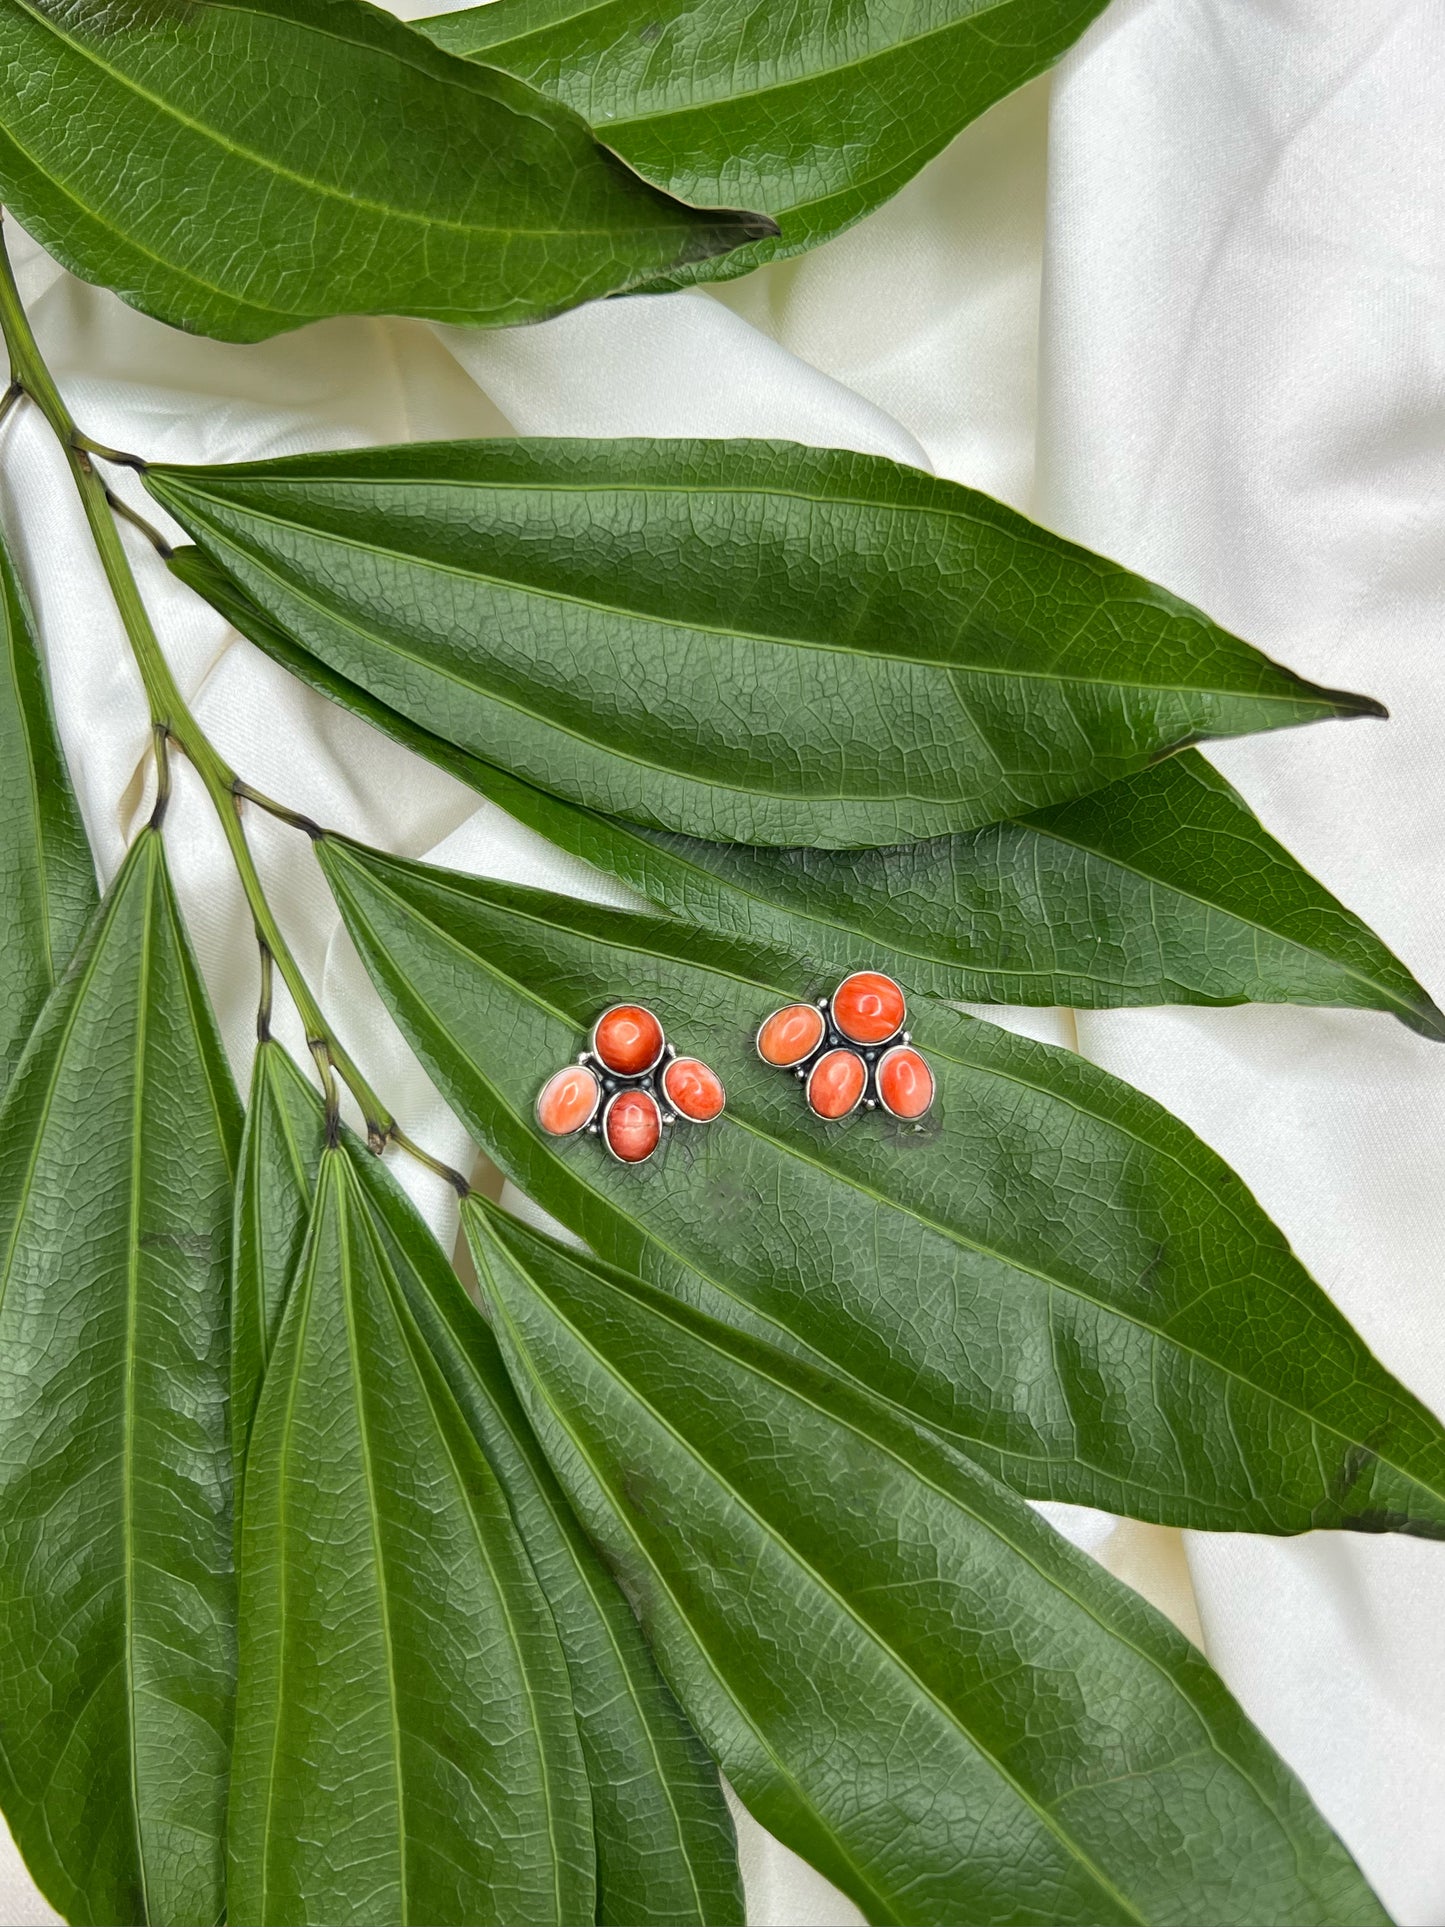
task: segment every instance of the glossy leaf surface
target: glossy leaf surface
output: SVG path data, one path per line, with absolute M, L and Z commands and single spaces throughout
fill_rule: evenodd
M 845 1384 L 475 1205 L 466 1218 L 499 1335 L 534 1423 L 589 1527 L 637 1600 L 655 1651 L 736 1788 L 761 1820 L 848 1892 L 874 1923 L 1331 1923 L 1385 1919 L 1364 1879 L 1290 1774 L 1184 1637 L 980 1471 Z
M 0 532 L 0 901 L 5 906 L 0 922 L 0 1097 L 4 1092 L 32 1026 L 73 953 L 96 902 L 95 870 L 53 720 L 34 624 L 13 561 Z
M 760 9 L 744 0 L 659 5 L 652 0 L 502 0 L 419 23 L 441 45 L 506 70 L 574 108 L 644 177 L 692 202 L 766 207 L 779 221 L 782 234 L 678 279 L 719 279 L 818 244 L 860 219 L 896 192 L 961 129 L 991 105 L 1052 64 L 1103 8 L 1104 0 L 877 0 L 865 7 L 842 7 L 823 0 Z
M 650 830 L 571 805 L 430 734 L 326 667 L 277 628 L 201 550 L 186 545 L 171 558 L 172 569 L 270 656 L 312 686 L 485 795 L 521 822 L 692 924 L 795 956 L 801 969 L 883 968 L 913 991 L 967 1001 L 1097 1008 L 1152 1004 L 1300 1003 L 1383 1009 L 1429 1037 L 1445 1036 L 1445 1017 L 1404 965 L 1267 832 L 1237 791 L 1197 752 L 1189 749 L 1093 795 L 975 832 L 870 851 L 770 850 Z
M 237 1488 L 239 1492 L 251 1421 L 284 1308 L 287 1292 L 305 1241 L 320 1158 L 326 1146 L 325 1121 L 319 1097 L 285 1049 L 269 1037 L 257 1045 L 247 1106 L 236 1200 L 231 1317 L 232 1402 L 231 1425 Z
M 350 1136 L 346 1146 L 408 1303 L 448 1384 L 506 1493 L 515 1523 L 554 1616 L 568 1667 L 578 1728 L 588 1772 L 597 1855 L 597 1921 L 606 1927 L 738 1927 L 744 1917 L 732 1824 L 713 1764 L 657 1671 L 633 1613 L 567 1503 L 516 1399 L 494 1339 L 440 1249 L 384 1166 Z
M 54 1905 L 74 1922 L 160 1922 L 212 1927 L 223 1908 L 222 1848 L 234 1672 L 234 1615 L 228 1438 L 227 1273 L 240 1110 L 203 988 L 179 922 L 158 833 L 138 837 L 35 1031 L 0 1112 L 0 1534 L 0 1802 L 30 1870 Z
M 68 267 L 172 325 L 230 340 L 252 341 L 330 314 L 398 313 L 489 325 L 527 321 L 614 291 L 769 231 L 772 224 L 686 208 L 641 181 L 596 142 L 573 112 L 499 72 L 449 55 L 379 9 L 350 0 L 192 0 L 0 1 L 0 69 L 9 75 L 0 114 L 0 192 L 17 217 Z
M 659 828 L 759 844 L 880 845 L 970 828 L 1099 787 L 1192 740 L 1379 710 L 1367 699 L 1314 689 L 1161 589 L 1059 539 L 979 494 L 882 459 L 767 442 L 589 442 L 503 440 L 372 449 L 218 468 L 152 468 L 149 489 L 263 610 L 325 664 L 430 731 L 572 801 Z
M 1312 1281 L 1235 1175 L 1162 1107 L 1081 1059 L 932 1003 L 910 1012 L 913 1034 L 937 1076 L 938 1102 L 921 1128 L 867 1116 L 833 1126 L 808 1116 L 797 1081 L 762 1064 L 752 1048 L 757 1025 L 778 1004 L 831 990 L 829 977 L 798 978 L 793 960 L 654 917 L 415 866 L 329 838 L 317 847 L 352 934 L 378 988 L 438 1085 L 508 1176 L 604 1256 L 723 1316 L 805 1346 L 966 1446 L 971 1455 L 1028 1496 L 1081 1502 L 1183 1525 L 1286 1533 L 1333 1525 L 1445 1535 L 1445 1429 L 1389 1375 Z M 678 1133 L 643 1171 L 619 1166 L 594 1139 L 547 1139 L 532 1110 L 546 1072 L 571 1056 L 609 1003 L 639 997 L 659 1013 L 676 1045 L 726 1069 L 728 1112 L 707 1129 Z
M 239 1927 L 309 1922 L 570 1923 L 592 1919 L 593 1860 L 587 1787 L 557 1632 L 512 1525 L 504 1497 L 423 1339 L 345 1152 L 323 1158 L 312 1219 L 253 1424 L 243 1505 L 240 1669 L 231 1809 L 228 1918 Z

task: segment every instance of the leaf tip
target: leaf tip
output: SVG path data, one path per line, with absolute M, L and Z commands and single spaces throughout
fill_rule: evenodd
M 733 209 L 697 209 L 699 219 L 674 267 L 680 268 L 727 255 L 751 244 L 778 237 L 782 230 L 773 218 L 765 214 Z
M 1384 703 L 1370 696 L 1346 691 L 1327 690 L 1325 694 L 1340 715 L 1345 718 L 1363 717 L 1389 721 L 1390 712 Z
M 1410 1009 L 1397 1011 L 1396 1015 L 1408 1028 L 1430 1041 L 1445 1043 L 1445 1011 L 1419 986 Z

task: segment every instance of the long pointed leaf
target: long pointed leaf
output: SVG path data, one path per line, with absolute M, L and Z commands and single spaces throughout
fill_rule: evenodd
M 435 1241 L 383 1164 L 348 1133 L 343 1140 L 400 1292 L 447 1384 L 498 1478 L 562 1638 L 591 1794 L 597 1861 L 597 1920 L 605 1927 L 725 1927 L 744 1918 L 731 1821 L 713 1765 L 655 1669 L 634 1617 L 568 1508 L 521 1414 L 493 1340 Z M 267 1040 L 258 1047 L 237 1211 L 236 1352 L 257 1360 L 248 1388 L 238 1372 L 234 1422 L 239 1432 L 271 1345 L 304 1236 L 325 1137 L 324 1113 L 318 1095 L 280 1046 Z
M 415 445 L 218 468 L 153 468 L 150 491 L 269 615 L 333 669 L 432 732 L 572 801 L 658 827 L 753 844 L 878 845 L 971 828 L 1099 787 L 1192 740 L 1380 711 L 1371 700 L 1309 686 L 1165 591 L 1044 531 L 988 497 L 882 459 L 767 442 L 506 441 Z
M 509 1519 L 505 1501 L 416 1327 L 345 1154 L 324 1156 L 313 1217 L 252 1430 L 244 1503 L 240 1672 L 230 1824 L 229 1919 L 242 1927 L 286 1927 L 292 1923 L 561 1923 L 590 1919 L 594 1896 L 588 1794 L 557 1632 Z
M 680 922 L 412 865 L 327 837 L 317 847 L 346 921 L 377 987 L 442 1090 L 507 1174 L 599 1252 L 717 1313 L 804 1345 L 964 1445 L 981 1463 L 1030 1496 L 1077 1501 L 1193 1527 L 1293 1532 L 1334 1525 L 1445 1536 L 1445 1428 L 1371 1356 L 1228 1167 L 1160 1106 L 1081 1059 L 932 1003 L 912 1012 L 914 1035 L 935 1069 L 939 1098 L 924 1130 L 867 1117 L 833 1127 L 809 1117 L 798 1084 L 758 1061 L 752 1037 L 772 1007 L 832 988 L 821 974 L 800 981 L 789 957 L 713 938 Z M 548 1139 L 535 1124 L 535 1095 L 609 1003 L 641 997 L 656 1009 L 677 1045 L 720 1068 L 729 1109 L 640 1170 L 618 1165 L 594 1139 Z
M 234 1617 L 227 1433 L 227 1266 L 241 1113 L 209 1008 L 177 914 L 158 833 L 138 837 L 34 1034 L 0 1112 L 0 1613 L 0 1801 L 31 1872 L 71 1921 L 213 1925 L 223 1908 L 222 1844 L 234 1669 Z
M 382 1164 L 350 1137 L 346 1143 L 406 1299 L 448 1384 L 507 1495 L 515 1523 L 555 1618 L 569 1669 L 579 1734 L 589 1774 L 598 1865 L 597 1921 L 605 1927 L 731 1927 L 745 1919 L 732 1824 L 714 1766 L 655 1668 L 634 1615 L 575 1518 L 519 1406 L 493 1338 L 436 1244 Z
M 247 1108 L 236 1200 L 231 1318 L 232 1401 L 231 1424 L 237 1493 L 240 1489 L 251 1421 L 279 1326 L 289 1285 L 301 1255 L 311 1211 L 316 1173 L 326 1144 L 324 1112 L 318 1098 L 284 1047 L 267 1037 L 257 1044 Z
M 0 926 L 0 1097 L 3 1093 L 31 1028 L 72 955 L 96 902 L 95 876 L 89 848 L 55 728 L 33 621 L 11 556 L 0 531 L 0 900 L 5 904 Z
M 846 1890 L 877 1923 L 1339 1923 L 1385 1919 L 1361 1874 L 1283 1765 L 1184 1637 L 982 1473 L 854 1390 L 627 1277 L 471 1204 L 465 1218 L 508 1361 L 554 1465 L 639 1605 L 659 1659 L 738 1790 L 760 1819 Z
M 1195 750 L 1186 750 L 1106 789 L 1024 818 L 959 835 L 870 851 L 772 850 L 650 830 L 571 805 L 424 731 L 299 648 L 197 547 L 187 545 L 171 559 L 172 570 L 261 648 L 303 680 L 485 795 L 522 822 L 692 924 L 796 957 L 799 969 L 883 968 L 912 991 L 968 1001 L 1103 1008 L 1147 1004 L 1299 1003 L 1380 1009 L 1433 1039 L 1445 1038 L 1445 1016 L 1405 966 L 1266 831 L 1242 797 Z
M 647 0 L 502 0 L 418 23 L 438 44 L 515 74 L 579 111 L 643 176 L 691 201 L 765 206 L 779 219 L 782 235 L 680 279 L 722 279 L 827 240 L 886 200 L 971 120 L 1054 61 L 1102 9 L 1105 0 L 928 0 L 923 6 L 887 1 L 852 10 L 821 0 L 761 9 L 744 0 L 711 0 L 671 7 Z
M 771 222 L 726 212 L 700 213 L 649 187 L 597 143 L 576 115 L 511 77 L 450 55 L 377 8 L 350 0 L 268 0 L 262 8 L 224 0 L 184 5 L 68 4 L 68 0 L 0 0 L 0 66 L 10 76 L 0 111 L 0 193 L 27 227 L 73 271 L 176 327 L 247 342 L 332 314 L 404 313 L 492 326 L 534 319 L 773 231 Z

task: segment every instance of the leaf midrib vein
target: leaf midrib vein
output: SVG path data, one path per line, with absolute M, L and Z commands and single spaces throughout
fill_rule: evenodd
M 1214 902 L 1179 883 L 1157 875 L 1085 840 L 1068 836 L 1051 827 L 1048 831 L 1036 830 L 1031 833 L 1102 861 L 1156 888 L 1165 890 L 1183 900 L 1231 918 L 1245 928 L 1301 952 L 1304 956 L 1327 962 L 1341 974 L 1384 996 L 1395 1006 L 1416 1016 L 1422 1015 L 1419 1006 L 1391 987 L 1383 980 L 1315 945 L 1300 940 L 1222 902 Z M 1335 905 L 1349 916 L 1353 916 L 1344 905 Z
M 543 1737 L 545 1728 L 507 1587 L 499 1573 L 471 1498 L 468 1483 L 454 1452 L 424 1372 L 416 1362 L 416 1356 L 430 1357 L 430 1349 L 401 1292 L 396 1299 L 384 1286 L 384 1294 L 401 1342 L 413 1351 L 413 1373 L 419 1392 L 433 1418 L 435 1434 L 447 1463 L 480 1560 L 487 1573 L 505 1626 L 531 1719 L 544 1798 L 557 1915 L 560 1921 L 565 1910 L 562 1883 L 564 1859 L 556 1832 L 557 1805 L 552 1795 L 553 1772 L 550 1750 Z M 394 1268 L 363 1201 L 362 1224 L 374 1262 L 383 1278 Z M 455 1418 L 471 1435 L 464 1416 L 438 1368 L 441 1393 L 450 1401 Z M 564 1670 L 567 1662 L 558 1639 L 558 1649 Z M 479 1440 L 478 1451 L 486 1457 Z M 348 1183 L 355 1183 L 348 1170 Z M 419 1288 L 427 1289 L 424 1279 Z
M 599 135 L 608 138 L 629 129 L 810 86 L 854 73 L 896 57 L 930 41 L 956 33 L 962 37 L 973 32 L 978 21 L 1016 5 L 1018 0 L 989 0 L 987 4 L 917 33 L 909 34 L 860 55 L 791 75 L 775 75 L 754 86 L 693 98 L 684 103 L 615 120 L 591 121 Z M 445 47 L 478 65 L 491 65 L 511 74 L 515 71 L 496 55 L 570 26 L 576 18 L 603 8 L 580 8 L 577 13 L 517 35 L 510 40 L 490 43 L 473 53 Z M 540 88 L 539 82 L 527 75 L 516 76 L 528 84 Z
M 383 634 L 362 625 L 360 621 L 351 617 L 345 619 L 351 632 L 386 651 L 398 661 L 409 663 L 453 685 L 479 701 L 488 702 L 574 742 L 590 754 L 661 775 L 691 788 L 763 797 L 768 801 L 804 804 L 878 802 L 885 803 L 915 802 L 928 806 L 947 807 L 947 801 L 900 789 L 873 798 L 851 794 L 825 795 L 818 792 L 759 791 L 744 784 L 730 784 L 713 775 L 699 776 L 691 771 L 671 767 L 584 735 L 580 730 L 555 717 L 533 711 L 514 698 L 470 680 L 450 665 L 419 657 Z M 242 555 L 254 568 L 328 623 L 335 619 L 325 606 L 266 562 L 220 535 L 216 543 Z M 458 745 L 464 754 L 477 754 Z
M 1235 1767 L 1259 1795 L 1262 1804 L 1281 1822 L 1281 1831 L 1288 1832 L 1278 1811 L 1255 1779 L 1218 1743 L 1207 1717 L 1193 1702 L 1164 1662 L 1105 1620 L 1097 1609 L 1067 1584 L 1044 1570 L 1037 1560 L 1018 1540 L 905 1456 L 899 1449 L 845 1413 L 832 1412 L 804 1389 L 789 1385 L 761 1362 L 740 1359 L 728 1342 L 738 1335 L 722 1325 L 723 1342 L 697 1337 L 667 1301 L 665 1294 L 658 1293 L 659 1303 L 651 1308 L 659 1318 L 687 1338 L 709 1345 L 775 1387 L 785 1398 L 792 1397 L 829 1423 L 840 1425 L 867 1444 L 886 1454 L 909 1475 L 948 1504 L 956 1507 L 986 1531 L 994 1535 L 1045 1582 L 1067 1598 L 1105 1633 L 1116 1639 L 1159 1676 L 1182 1701 L 1207 1738 L 1211 1750 Z M 687 1452 L 690 1448 L 684 1439 L 629 1382 L 630 1389 Z M 579 1330 L 577 1339 L 590 1350 L 604 1370 L 612 1370 L 605 1360 Z M 1088 1787 L 1075 1785 L 1060 1798 L 1068 1798 Z M 719 1472 L 714 1474 L 729 1492 L 736 1490 Z M 990 1476 L 981 1468 L 971 1468 L 980 1479 Z M 863 1401 L 871 1397 L 863 1387 Z M 738 1494 L 740 1504 L 748 1505 Z
M 825 1817 L 757 1723 L 752 1713 L 743 1707 L 732 1692 L 713 1657 L 699 1643 L 698 1650 L 704 1664 L 753 1735 L 761 1751 L 771 1760 L 776 1771 L 792 1790 L 794 1796 L 831 1838 L 840 1856 L 853 1870 L 861 1888 L 877 1901 L 879 1921 L 896 1922 L 896 1913 L 838 1836 L 836 1828 Z M 601 1489 L 611 1497 L 611 1487 L 600 1473 L 585 1445 L 573 1433 L 548 1387 L 542 1384 L 531 1361 L 527 1359 L 528 1375 L 537 1392 L 546 1403 L 588 1467 Z M 666 1576 L 660 1573 L 649 1558 L 649 1562 L 682 1622 L 688 1623 L 687 1616 Z M 514 1323 L 494 1285 L 493 1292 L 499 1315 L 513 1332 L 516 1349 L 525 1360 L 527 1355 L 516 1335 Z
M 1160 694 L 1321 706 L 1321 700 L 1303 685 L 1297 690 L 1270 691 L 1133 680 L 1116 676 L 1102 677 L 973 661 L 955 662 L 943 657 L 862 648 L 845 642 L 721 626 L 636 608 L 491 573 L 480 568 L 452 563 L 415 551 L 397 550 L 375 541 L 295 521 L 248 504 L 243 507 L 194 485 L 186 492 L 220 510 L 289 531 L 317 544 L 359 551 L 422 570 L 630 621 L 734 642 L 753 643 L 940 671 L 946 674 L 1066 685 L 1092 689 L 1117 689 Z M 326 607 L 296 588 L 273 567 L 263 563 L 235 532 L 227 529 L 223 538 L 261 571 L 325 615 Z M 361 629 L 403 658 L 435 670 L 437 664 L 414 656 L 386 638 Z M 629 487 L 609 487 L 607 493 L 672 493 L 665 489 L 634 490 Z M 788 497 L 827 504 L 834 498 Z M 692 494 L 724 491 L 688 490 Z M 903 510 L 927 515 L 930 510 Z M 754 492 L 737 488 L 730 493 Z
M 102 59 L 96 49 L 83 39 L 66 34 L 30 0 L 10 0 L 12 4 L 29 15 L 45 32 L 127 91 L 179 125 L 195 133 L 221 151 L 255 166 L 258 170 L 351 208 L 359 208 L 389 220 L 413 224 L 428 232 L 441 228 L 468 236 L 493 235 L 511 239 L 569 240 L 579 236 L 611 238 L 614 230 L 603 227 L 550 228 L 510 226 L 502 227 L 480 222 L 468 222 L 373 200 L 303 173 L 221 134 L 220 130 L 186 113 L 175 103 L 151 91 L 134 78 Z M 112 232 L 119 232 L 96 206 L 88 210 Z M 333 33 L 320 37 L 360 45 Z M 501 100 L 494 101 L 500 110 L 518 118 Z M 217 288 L 215 292 L 229 295 L 229 291 Z M 254 10 L 237 7 L 240 13 Z M 533 115 L 540 127 L 546 124 Z
M 137 976 L 136 1021 L 132 1063 L 131 1122 L 124 1361 L 122 1399 L 121 1531 L 123 1548 L 123 1634 L 125 1662 L 128 1773 L 130 1781 L 138 1878 L 145 1920 L 154 1919 L 143 1827 L 135 1662 L 136 1624 L 135 1579 L 135 1372 L 138 1340 L 140 1225 L 142 1206 L 143 1151 L 148 1025 L 156 893 L 160 872 L 158 860 L 149 861 Z
M 287 1657 L 289 1606 L 289 1467 L 295 1416 L 314 1296 L 317 1247 L 315 1206 L 297 1283 L 301 1296 L 296 1318 L 298 1326 L 290 1377 L 286 1386 L 286 1403 L 276 1461 L 276 1470 L 277 1647 L 270 1758 L 267 1776 L 260 1860 L 261 1919 L 269 1917 L 269 1868 L 275 1810 L 280 1776 L 280 1757 L 284 1715 L 284 1698 L 281 1683 Z M 247 1494 L 246 1504 L 248 1513 L 256 1502 Z
M 389 1581 L 380 1530 L 380 1506 L 373 1470 L 369 1428 L 362 1385 L 361 1349 L 355 1322 L 355 1263 L 352 1251 L 351 1214 L 343 1180 L 351 1181 L 348 1167 L 337 1166 L 336 1213 L 340 1283 L 350 1364 L 350 1374 L 359 1438 L 362 1473 L 367 1498 L 368 1522 L 377 1581 L 376 1592 L 381 1628 L 397 1810 L 398 1902 L 402 1927 L 410 1927 L 410 1898 L 407 1874 L 407 1802 L 389 1595 Z
M 619 1644 L 608 1607 L 596 1583 L 596 1575 L 574 1548 L 571 1535 L 577 1524 L 571 1512 L 560 1509 L 554 1494 L 555 1476 L 545 1464 L 540 1469 L 533 1461 L 531 1435 L 519 1436 L 499 1402 L 494 1400 L 491 1407 L 511 1440 L 538 1499 L 546 1511 L 570 1565 L 592 1603 L 597 1622 L 601 1625 L 646 1744 L 673 1826 L 679 1857 L 684 1865 L 700 1922 L 705 1918 L 706 1910 L 680 1809 L 659 1753 L 656 1733 L 642 1702 L 631 1660 Z
M 702 1463 L 726 1495 L 753 1521 L 759 1532 L 832 1601 L 842 1617 L 859 1626 L 901 1677 L 915 1688 L 921 1699 L 932 1705 L 948 1725 L 956 1729 L 1037 1817 L 1070 1857 L 1077 1861 L 1140 1927 L 1146 1927 L 1145 1918 L 1082 1847 L 1074 1841 L 1052 1814 L 1041 1804 L 970 1727 L 962 1709 L 953 1709 L 934 1687 L 924 1680 L 872 1620 L 849 1605 L 834 1585 L 801 1550 L 793 1545 L 698 1448 L 694 1447 L 631 1381 L 624 1381 L 628 1391 L 661 1431 L 671 1438 L 686 1458 Z M 579 1346 L 614 1382 L 619 1376 L 609 1361 L 534 1279 L 532 1287 L 558 1321 L 570 1332 Z M 578 1436 L 559 1411 L 551 1395 L 542 1388 L 554 1412 L 602 1488 L 608 1493 L 614 1512 L 626 1523 L 626 1510 Z M 628 1527 L 630 1535 L 654 1573 L 658 1566 Z M 684 1623 L 691 1623 L 664 1576 L 660 1574 Z M 912 1469 L 895 1453 L 890 1455 L 907 1471 Z M 987 1525 L 966 1507 L 958 1505 L 981 1525 Z M 513 1325 L 514 1338 L 519 1350 L 525 1350 Z M 855 1435 L 876 1444 L 854 1426 Z M 694 1634 L 698 1648 L 703 1648 L 703 1640 Z M 822 1410 L 805 1399 L 811 1409 Z M 777 1385 L 786 1394 L 789 1388 Z M 537 1383 L 535 1367 L 531 1374 Z

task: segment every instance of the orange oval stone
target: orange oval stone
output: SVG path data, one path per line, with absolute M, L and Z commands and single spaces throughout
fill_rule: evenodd
M 650 1157 L 657 1147 L 661 1134 L 661 1112 L 651 1092 L 640 1090 L 622 1090 L 611 1099 L 604 1114 L 603 1131 L 609 1150 L 624 1163 L 640 1163 Z
M 757 1049 L 764 1061 L 779 1067 L 790 1068 L 805 1060 L 821 1044 L 825 1027 L 822 1012 L 814 1005 L 799 1003 L 777 1010 L 762 1025 L 757 1038 Z
M 536 1106 L 538 1121 L 544 1131 L 553 1136 L 569 1135 L 585 1127 L 595 1114 L 600 1096 L 600 1083 L 592 1070 L 582 1065 L 571 1065 L 558 1072 L 544 1085 Z
M 935 1092 L 933 1074 L 921 1054 L 910 1046 L 897 1046 L 883 1054 L 877 1068 L 878 1094 L 884 1108 L 896 1117 L 911 1120 L 922 1116 L 931 1106 Z
M 607 1068 L 623 1076 L 638 1076 L 653 1068 L 661 1056 L 664 1045 L 663 1028 L 654 1014 L 640 1005 L 621 1004 L 606 1011 L 594 1027 L 592 1047 Z
M 831 1001 L 831 1015 L 836 1028 L 852 1042 L 867 1045 L 883 1043 L 902 1027 L 906 1013 L 905 999 L 898 985 L 882 973 L 861 971 L 850 975 L 840 984 Z
M 663 1078 L 663 1087 L 668 1100 L 679 1114 L 693 1121 L 708 1122 L 720 1115 L 725 1107 L 725 1092 L 721 1081 L 714 1071 L 699 1059 L 692 1057 L 678 1057 L 669 1064 Z
M 867 1077 L 866 1067 L 862 1059 L 852 1050 L 835 1049 L 823 1054 L 809 1075 L 806 1087 L 807 1103 L 820 1118 L 836 1120 L 847 1116 L 857 1105 L 862 1096 Z

